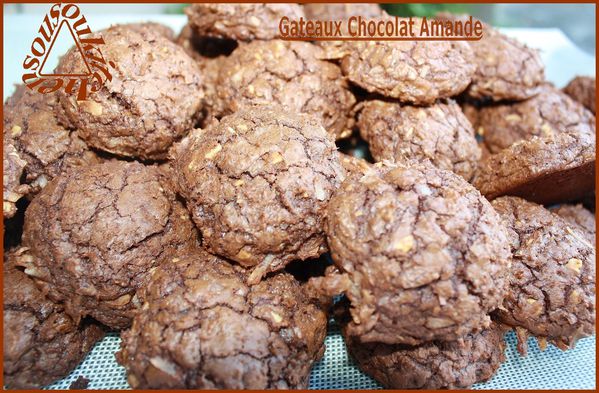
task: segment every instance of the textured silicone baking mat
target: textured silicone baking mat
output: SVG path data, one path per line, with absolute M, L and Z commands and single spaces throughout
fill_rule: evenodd
M 528 356 L 522 359 L 517 352 L 515 335 L 511 332 L 507 334 L 506 361 L 490 381 L 472 386 L 476 389 L 594 389 L 596 376 L 595 336 L 580 340 L 575 349 L 563 352 L 549 344 L 544 352 L 540 351 L 534 339 L 530 339 Z M 378 389 L 382 387 L 359 370 L 348 357 L 344 342 L 338 330 L 333 324 L 330 328 L 326 341 L 326 351 L 323 359 L 314 366 L 310 378 L 310 389 Z M 99 342 L 83 362 L 67 377 L 48 387 L 50 389 L 68 389 L 70 384 L 81 375 L 91 380 L 87 389 L 128 389 L 124 369 L 116 363 L 114 353 L 119 349 L 120 339 L 117 333 L 112 333 Z

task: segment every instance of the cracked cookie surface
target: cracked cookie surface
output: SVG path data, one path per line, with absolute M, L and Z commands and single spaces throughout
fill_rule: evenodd
M 420 164 L 407 167 L 377 164 L 377 169 L 358 179 L 347 178 L 328 204 L 326 230 L 328 244 L 334 261 L 340 272 L 310 280 L 313 286 L 330 295 L 344 293 L 351 302 L 351 320 L 347 327 L 348 334 L 357 337 L 363 342 L 399 343 L 413 345 L 432 340 L 454 340 L 471 332 L 488 327 L 490 320 L 487 313 L 500 305 L 507 288 L 507 272 L 510 262 L 509 246 L 506 229 L 488 202 L 467 182 L 453 173 L 435 168 L 429 164 Z
M 496 154 L 490 156 L 481 162 L 473 183 L 478 190 L 490 200 L 503 195 L 519 196 L 538 203 L 550 205 L 551 204 L 579 200 L 594 190 L 596 145 L 595 144 L 595 129 L 580 123 L 577 127 L 546 137 L 533 137 L 529 140 L 517 142 Z
M 148 285 L 141 293 L 144 303 L 130 330 L 122 334 L 121 350 L 116 357 L 127 370 L 129 383 L 134 388 L 245 389 L 260 389 L 307 388 L 311 365 L 323 356 L 327 322 L 326 314 L 306 294 L 298 282 L 290 274 L 282 273 L 267 277 L 257 285 L 248 286 L 246 271 L 202 250 L 197 250 L 160 267 L 154 272 Z
M 76 319 L 89 315 L 108 326 L 116 329 L 128 327 L 136 307 L 135 294 L 150 270 L 179 249 L 195 243 L 197 234 L 186 209 L 177 199 L 169 181 L 157 167 L 146 167 L 141 164 L 116 161 L 71 171 L 54 179 L 31 203 L 26 212 L 23 243 L 28 246 L 32 257 L 25 266 L 28 274 L 47 290 L 51 299 L 65 302 L 66 310 Z
M 226 113 L 233 113 L 247 105 L 277 105 L 285 107 L 294 112 L 310 114 L 319 118 L 325 129 L 339 139 L 350 135 L 353 123 L 352 108 L 356 101 L 338 66 L 319 59 L 322 55 L 322 48 L 307 42 L 299 42 L 274 40 L 266 42 L 257 41 L 239 47 L 223 61 L 218 80 L 218 94 Z
M 281 18 L 285 16 L 292 20 L 298 20 L 305 15 L 303 9 L 299 4 L 269 4 L 265 3 L 247 4 L 231 4 L 205 3 L 203 4 L 194 4 L 186 8 L 185 12 L 189 19 L 189 23 L 196 32 L 201 36 L 238 40 L 238 41 L 269 40 L 277 38 L 279 30 L 278 29 Z
M 145 159 L 162 159 L 173 142 L 194 126 L 202 108 L 204 97 L 204 81 L 197 63 L 181 47 L 159 33 L 137 26 L 117 25 L 97 33 L 103 37 L 106 44 L 102 46 L 102 53 L 107 62 L 111 61 L 114 66 L 108 68 L 113 78 L 96 92 L 90 92 L 87 101 L 77 101 L 75 95 L 59 94 L 62 109 L 60 116 L 62 122 L 79 130 L 81 138 L 91 146 L 117 155 Z M 75 50 L 71 49 L 59 62 L 57 72 L 71 74 L 78 70 L 80 59 Z
M 507 223 L 513 255 L 513 263 L 510 273 L 510 283 L 508 293 L 501 307 L 496 312 L 498 319 L 509 326 L 515 327 L 519 342 L 518 349 L 525 356 L 527 349 L 527 338 L 529 333 L 538 338 L 542 349 L 548 340 L 563 350 L 573 347 L 577 339 L 594 334 L 595 316 L 595 247 L 586 240 L 584 233 L 577 228 L 541 206 L 516 197 L 503 197 L 494 200 L 492 204 L 495 209 Z
M 34 389 L 47 385 L 69 374 L 92 348 L 94 344 L 104 336 L 104 331 L 100 326 L 86 321 L 80 326 L 66 314 L 62 306 L 52 303 L 25 273 L 17 268 L 15 264 L 19 258 L 27 258 L 26 248 L 7 251 L 4 256 L 3 277 L 4 282 L 3 291 L 3 330 L 4 360 L 3 358 L 4 386 L 10 389 Z
M 472 49 L 464 42 L 456 41 L 403 41 L 399 42 L 381 41 L 353 41 L 340 44 L 334 43 L 326 46 L 325 57 L 333 59 L 341 59 L 341 68 L 351 82 L 370 92 L 397 99 L 401 102 L 419 104 L 432 104 L 437 98 L 447 98 L 458 94 L 467 88 L 475 71 Z M 420 34 L 416 27 L 414 35 Z M 416 21 L 415 25 L 420 27 L 420 22 Z
M 20 84 L 4 105 L 3 131 L 4 193 L 4 217 L 12 217 L 16 212 L 15 204 L 22 196 L 35 194 L 54 177 L 72 167 L 89 165 L 101 162 L 103 160 L 79 138 L 78 132 L 70 130 L 59 124 L 55 114 L 59 105 L 56 94 L 43 94 L 31 90 Z
M 506 346 L 504 340 L 505 328 L 493 322 L 490 327 L 478 333 L 470 333 L 456 341 L 447 341 L 425 343 L 418 346 L 396 345 L 389 345 L 378 343 L 362 343 L 354 337 L 343 334 L 347 347 L 348 353 L 362 371 L 369 375 L 388 389 L 444 389 L 467 388 L 476 383 L 486 381 L 492 377 L 505 360 L 504 350 Z
M 427 161 L 442 169 L 450 170 L 467 180 L 471 179 L 480 159 L 481 152 L 476 141 L 472 126 L 455 101 L 439 102 L 429 107 L 418 107 L 377 100 L 365 101 L 359 116 L 358 125 L 361 135 L 369 144 L 369 150 L 376 161 L 388 161 L 402 163 Z
M 326 250 L 323 225 L 323 214 L 329 199 L 344 177 L 332 137 L 324 130 L 317 119 L 304 115 L 291 114 L 279 109 L 249 108 L 223 118 L 219 124 L 208 128 L 190 141 L 180 154 L 176 162 L 179 188 L 203 237 L 203 244 L 209 251 L 233 260 L 246 267 L 255 267 L 253 278 L 258 280 L 265 273 L 282 269 L 290 260 L 317 257 Z
M 551 208 L 550 211 L 562 217 L 567 222 L 580 228 L 587 236 L 588 241 L 595 246 L 596 240 L 596 230 L 595 215 L 581 204 L 573 205 L 564 204 L 557 207 Z
M 527 100 L 516 103 L 501 104 L 482 107 L 479 111 L 477 122 L 477 132 L 484 136 L 484 142 L 492 153 L 497 153 L 521 140 L 528 140 L 535 136 L 547 137 L 574 127 L 583 126 L 595 129 L 595 120 L 594 115 L 577 102 L 551 85 L 546 84 L 540 87 L 537 95 Z
M 578 76 L 571 80 L 563 90 L 566 94 L 576 101 L 582 104 L 586 108 L 594 114 L 596 111 L 596 82 L 595 78 L 586 76 Z

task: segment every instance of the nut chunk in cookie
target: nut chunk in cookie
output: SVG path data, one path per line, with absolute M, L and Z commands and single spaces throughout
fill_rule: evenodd
M 310 299 L 299 283 L 290 274 L 281 273 L 268 277 L 256 285 L 248 286 L 246 271 L 202 250 L 196 250 L 154 270 L 148 285 L 140 295 L 144 302 L 129 331 L 122 333 L 121 351 L 117 353 L 117 360 L 125 367 L 131 387 L 135 389 L 260 389 L 307 388 L 310 369 L 324 354 L 324 340 L 326 333 L 327 317 L 316 301 Z
M 438 169 L 429 164 L 420 164 L 407 167 L 377 164 L 379 170 L 369 172 L 360 178 L 348 177 L 330 201 L 327 210 L 326 234 L 332 257 L 339 271 L 311 281 L 315 288 L 330 295 L 344 293 L 351 303 L 351 319 L 346 332 L 364 342 L 377 342 L 414 345 L 433 340 L 451 341 L 489 326 L 490 320 L 487 314 L 501 304 L 507 288 L 507 272 L 511 258 L 507 233 L 498 216 L 487 201 L 465 180 L 451 172 Z
M 54 179 L 31 203 L 25 214 L 23 241 L 30 249 L 31 256 L 24 265 L 27 273 L 45 287 L 53 299 L 65 302 L 68 312 L 75 318 L 89 315 L 112 328 L 125 328 L 130 324 L 133 312 L 136 308 L 135 295 L 150 270 L 179 249 L 194 243 L 197 234 L 186 209 L 177 199 L 168 179 L 155 167 L 147 167 L 141 164 L 114 161 L 71 171 Z
M 441 169 L 450 170 L 468 180 L 472 178 L 481 155 L 472 126 L 456 102 L 452 100 L 445 102 L 440 102 L 429 107 L 419 107 L 378 100 L 365 101 L 359 116 L 358 125 L 361 135 L 369 144 L 370 151 L 375 160 L 405 163 L 409 161 L 418 162 L 427 161 Z
M 217 93 L 226 113 L 233 113 L 244 106 L 255 104 L 264 105 L 276 104 L 285 107 L 294 112 L 310 114 L 320 119 L 324 128 L 338 139 L 349 136 L 352 130 L 353 116 L 351 112 L 356 100 L 350 91 L 348 84 L 337 65 L 319 59 L 322 55 L 323 49 L 311 43 L 274 40 L 266 42 L 257 41 L 237 48 L 230 56 L 223 60 L 219 73 Z
M 3 270 L 3 336 L 4 354 L 3 365 L 3 379 L 5 387 L 9 389 L 35 389 L 51 383 L 67 375 L 80 363 L 96 342 L 104 336 L 104 331 L 99 325 L 86 321 L 80 325 L 65 313 L 64 308 L 60 305 L 52 303 L 26 274 L 15 265 L 19 260 L 28 257 L 26 247 L 6 252 Z
M 291 20 L 298 20 L 305 15 L 303 8 L 297 4 L 267 4 L 263 3 L 249 4 L 232 4 L 205 3 L 201 4 L 193 4 L 185 9 L 190 25 L 199 36 L 229 39 L 240 41 L 265 40 L 275 39 L 279 34 L 279 24 L 282 17 L 287 17 Z
M 64 123 L 79 130 L 81 138 L 92 147 L 118 155 L 144 159 L 164 159 L 170 145 L 194 126 L 201 111 L 204 99 L 204 81 L 198 65 L 181 47 L 162 35 L 140 26 L 116 25 L 98 33 L 106 43 L 102 48 L 104 58 L 115 66 L 109 69 L 112 76 L 97 92 L 90 92 L 87 101 L 78 101 L 77 96 L 60 92 L 60 101 L 62 108 L 61 118 Z M 77 72 L 79 65 L 79 55 L 76 49 L 71 49 L 59 62 L 57 72 L 67 74 Z
M 379 343 L 362 343 L 355 337 L 344 335 L 349 355 L 363 372 L 369 375 L 388 389 L 440 389 L 467 388 L 476 383 L 489 380 L 505 360 L 504 350 L 506 346 L 504 341 L 505 327 L 492 323 L 490 327 L 478 333 L 471 333 L 455 341 L 443 341 L 429 342 L 418 346 L 398 345 L 390 345 Z
M 179 187 L 196 224 L 202 233 L 203 244 L 209 251 L 235 261 L 246 267 L 256 267 L 250 281 L 258 281 L 263 274 L 281 269 L 292 260 L 303 260 L 321 255 L 326 249 L 323 222 L 325 208 L 334 190 L 338 188 L 344 175 L 332 137 L 326 132 L 317 119 L 304 115 L 291 114 L 281 110 L 258 107 L 244 110 L 223 118 L 219 124 L 208 128 L 196 137 L 181 153 L 175 163 Z
M 517 197 L 502 197 L 493 201 L 492 205 L 508 225 L 513 256 L 513 264 L 510 273 L 510 283 L 508 293 L 501 307 L 497 310 L 497 316 L 500 321 L 515 328 L 519 341 L 519 350 L 524 356 L 527 351 L 527 339 L 529 333 L 539 338 L 541 349 L 545 346 L 547 340 L 563 350 L 573 347 L 577 339 L 594 334 L 595 320 L 595 248 L 588 241 L 582 231 L 541 206 Z

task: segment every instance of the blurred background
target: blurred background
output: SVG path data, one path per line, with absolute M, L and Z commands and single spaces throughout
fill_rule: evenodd
M 595 54 L 596 37 L 595 32 L 595 4 L 541 4 L 537 3 L 525 4 L 436 4 L 415 3 L 411 4 L 382 4 L 390 14 L 404 16 L 431 16 L 440 11 L 447 11 L 459 13 L 467 13 L 499 27 L 555 27 L 561 29 L 572 41 L 589 54 Z M 123 13 L 140 14 L 181 14 L 186 4 L 155 4 L 86 4 L 86 12 L 105 14 Z M 48 9 L 48 4 L 9 4 L 4 6 L 4 14 L 25 13 L 34 13 L 45 14 Z

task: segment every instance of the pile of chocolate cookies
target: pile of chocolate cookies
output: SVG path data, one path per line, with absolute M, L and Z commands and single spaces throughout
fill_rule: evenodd
M 504 360 L 504 333 L 515 329 L 524 356 L 528 335 L 566 350 L 582 337 L 594 334 L 595 316 L 595 79 L 577 78 L 562 92 L 546 81 L 537 52 L 486 25 L 482 41 L 291 42 L 276 39 L 281 16 L 341 19 L 351 16 L 388 17 L 377 5 L 193 4 L 185 10 L 190 21 L 177 38 L 169 28 L 153 23 L 119 25 L 94 33 L 104 38 L 103 54 L 115 64 L 110 81 L 83 102 L 64 92 L 43 95 L 20 85 L 4 105 L 4 383 L 9 389 L 42 387 L 70 373 L 108 329 L 121 331 L 121 350 L 114 355 L 125 368 L 132 389 L 234 389 L 307 388 L 311 367 L 322 357 L 329 318 L 340 325 L 351 356 L 362 370 L 388 388 L 462 388 L 490 378 Z M 79 65 L 75 48 L 61 58 L 56 72 L 73 73 Z M 371 161 L 338 151 L 352 152 L 367 141 Z

